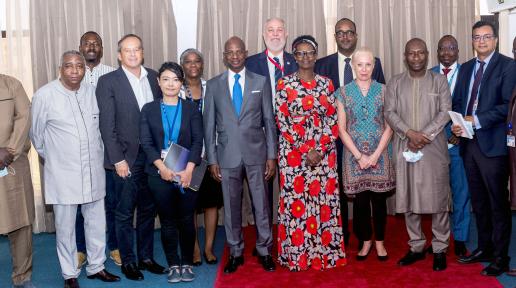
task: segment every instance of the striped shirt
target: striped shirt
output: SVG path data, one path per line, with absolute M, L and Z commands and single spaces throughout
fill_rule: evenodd
M 92 69 L 89 68 L 89 66 L 86 66 L 84 78 L 83 77 L 82 83 L 87 83 L 92 85 L 96 87 L 97 85 L 98 79 L 103 75 L 113 71 L 117 69 L 110 66 L 100 63 Z

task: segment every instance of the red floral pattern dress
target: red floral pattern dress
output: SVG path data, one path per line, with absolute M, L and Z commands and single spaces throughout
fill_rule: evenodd
M 331 80 L 318 75 L 310 82 L 302 81 L 296 73 L 278 80 L 275 99 L 277 123 L 281 134 L 279 140 L 280 191 L 278 222 L 278 262 L 293 271 L 305 270 L 309 268 L 320 270 L 346 264 L 346 259 L 341 224 L 338 183 L 337 179 L 335 142 L 338 132 L 336 106 L 333 94 L 334 89 Z M 316 167 L 311 167 L 305 163 L 306 154 L 313 148 L 323 156 L 322 161 Z

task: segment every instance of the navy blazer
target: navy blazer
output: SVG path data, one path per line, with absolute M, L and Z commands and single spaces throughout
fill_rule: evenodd
M 260 53 L 253 55 L 247 58 L 245 63 L 246 69 L 250 71 L 263 76 L 266 77 L 268 82 L 270 83 L 270 76 L 268 68 L 268 60 L 265 51 Z M 284 76 L 290 75 L 298 70 L 298 66 L 295 60 L 293 55 L 285 51 L 283 53 L 284 72 Z
M 129 81 L 122 68 L 120 66 L 118 69 L 100 77 L 96 89 L 96 95 L 100 113 L 99 119 L 100 130 L 105 149 L 104 167 L 108 169 L 114 169 L 114 164 L 126 160 L 130 168 L 131 168 L 136 160 L 139 149 L 139 142 L 140 110 L 136 98 Z M 153 94 L 154 99 L 161 98 L 161 92 L 157 80 L 157 72 L 149 68 L 145 68 L 148 73 L 147 77 Z
M 335 53 L 317 60 L 315 66 L 315 73 L 319 74 L 319 75 L 327 77 L 331 79 L 336 90 L 338 88 L 342 85 L 339 80 L 338 65 L 338 53 Z M 381 62 L 379 58 L 375 57 L 375 65 L 372 74 L 372 79 L 380 83 L 385 84 L 385 80 L 382 67 Z
M 481 81 L 476 115 L 481 125 L 481 129 L 475 130 L 480 149 L 485 156 L 490 157 L 502 156 L 507 155 L 506 136 L 506 128 L 505 124 L 508 113 L 508 104 L 510 100 L 512 91 L 516 85 L 516 62 L 512 59 L 496 52 L 495 51 L 484 73 Z M 469 95 L 469 90 L 471 78 L 477 58 L 473 58 L 462 65 L 458 76 L 453 99 L 453 111 L 457 112 L 464 115 Z M 466 141 L 461 141 L 461 145 L 464 145 Z
M 156 160 L 160 159 L 164 141 L 164 134 L 161 109 L 161 99 L 158 99 L 144 105 L 141 111 L 140 124 L 140 136 L 141 146 L 146 155 L 146 161 L 145 172 L 150 175 L 159 175 L 157 167 L 152 163 Z M 198 165 L 201 161 L 201 156 L 203 145 L 203 131 L 202 116 L 197 105 L 193 102 L 181 99 L 181 123 L 178 137 L 177 144 L 189 150 L 190 150 L 188 162 L 192 162 Z

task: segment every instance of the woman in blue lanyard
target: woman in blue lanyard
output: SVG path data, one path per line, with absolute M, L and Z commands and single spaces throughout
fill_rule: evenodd
M 217 258 L 213 252 L 213 245 L 216 232 L 218 217 L 218 209 L 223 206 L 223 200 L 221 184 L 214 179 L 207 170 L 200 188 L 197 205 L 196 209 L 197 213 L 204 213 L 205 240 L 203 256 L 207 264 L 217 264 Z M 184 51 L 180 57 L 180 62 L 185 73 L 185 79 L 180 94 L 180 98 L 197 103 L 199 109 L 202 113 L 204 94 L 206 85 L 206 81 L 202 79 L 203 69 L 203 56 L 201 52 L 195 49 L 191 48 Z M 197 236 L 196 238 L 193 257 L 193 265 L 197 266 L 202 264 L 200 246 Z
M 161 225 L 162 243 L 169 267 L 168 282 L 192 281 L 195 277 L 192 268 L 195 237 L 194 214 L 197 202 L 197 192 L 192 190 L 188 189 L 195 166 L 201 162 L 201 157 L 203 142 L 202 116 L 196 104 L 178 97 L 182 85 L 184 81 L 184 74 L 180 65 L 172 62 L 166 62 L 161 67 L 158 74 L 158 82 L 164 97 L 147 104 L 142 107 L 140 125 L 140 137 L 141 145 L 147 157 L 145 171 L 149 175 L 148 184 L 155 202 Z M 187 167 L 184 171 L 172 171 L 164 165 L 162 158 L 172 143 L 182 146 L 190 151 Z M 178 241 L 181 250 L 180 257 L 177 250 Z

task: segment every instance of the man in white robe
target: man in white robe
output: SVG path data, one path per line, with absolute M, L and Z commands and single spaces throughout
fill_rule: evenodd
M 76 257 L 75 222 L 78 203 L 82 205 L 81 209 L 85 219 L 85 229 L 88 264 L 86 268 L 88 278 L 111 282 L 117 281 L 121 278 L 106 271 L 104 266 L 106 241 L 105 236 L 106 222 L 104 209 L 105 183 L 103 146 L 99 128 L 99 112 L 95 95 L 94 87 L 88 84 L 80 84 L 85 72 L 85 59 L 78 51 L 67 51 L 61 57 L 60 79 L 52 81 L 38 90 L 33 96 L 32 109 L 32 124 L 30 136 L 37 151 L 44 160 L 44 180 L 45 202 L 54 206 L 57 252 L 65 284 L 64 287 L 79 287 L 77 279 L 80 273 Z

